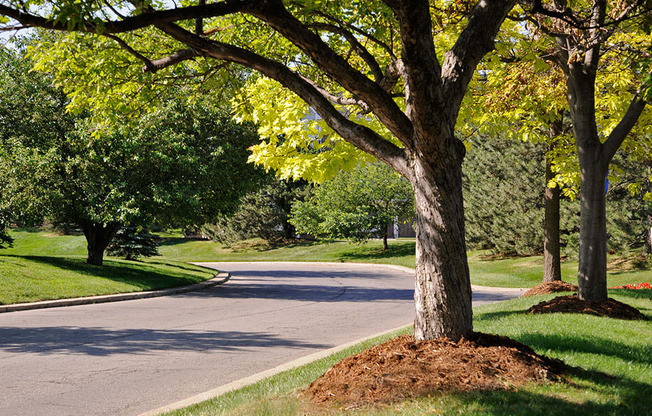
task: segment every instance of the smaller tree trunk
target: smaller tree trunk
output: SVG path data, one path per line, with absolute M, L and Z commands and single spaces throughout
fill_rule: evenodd
M 88 254 L 87 259 L 87 263 L 92 265 L 101 266 L 103 265 L 103 257 L 106 249 L 122 226 L 122 224 L 118 223 L 98 224 L 91 221 L 82 221 L 80 225 L 83 231 L 87 241 L 87 250 Z
M 388 248 L 388 232 L 387 230 L 389 226 L 388 224 L 384 224 L 383 227 L 383 250 L 387 250 Z
M 559 187 L 551 188 L 547 185 L 555 176 L 551 169 L 550 161 L 546 157 L 546 184 L 544 195 L 544 209 L 545 213 L 544 226 L 544 259 L 543 282 L 561 281 L 560 252 L 560 246 L 559 242 L 560 234 L 559 228 L 560 218 L 560 192 Z
M 600 167 L 597 163 L 592 165 L 584 162 L 580 188 L 580 201 L 581 205 L 579 261 L 578 276 L 579 296 L 581 300 L 598 301 L 607 299 L 606 266 L 606 198 L 605 194 L 606 178 L 606 169 Z

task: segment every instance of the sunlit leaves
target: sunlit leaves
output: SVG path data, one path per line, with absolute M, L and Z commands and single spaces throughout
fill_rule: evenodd
M 276 171 L 278 175 L 284 178 L 305 179 L 320 182 L 333 176 L 341 169 L 350 169 L 360 160 L 370 160 L 370 156 L 340 138 L 298 97 L 284 88 L 279 84 L 267 78 L 260 78 L 255 82 L 250 84 L 239 93 L 233 101 L 235 118 L 239 121 L 250 121 L 258 125 L 258 131 L 262 139 L 261 143 L 251 147 L 252 154 L 249 160 L 266 168 Z

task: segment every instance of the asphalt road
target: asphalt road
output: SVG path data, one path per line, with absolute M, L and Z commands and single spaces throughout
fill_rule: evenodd
M 315 352 L 410 323 L 413 315 L 413 274 L 400 269 L 376 265 L 279 263 L 210 263 L 211 267 L 231 272 L 232 278 L 227 284 L 202 291 L 164 297 L 104 304 L 16 312 L 0 314 L 0 415 L 14 416 L 27 415 L 134 415 L 172 403 Z M 518 296 L 519 291 L 474 288 L 474 304 L 493 302 Z

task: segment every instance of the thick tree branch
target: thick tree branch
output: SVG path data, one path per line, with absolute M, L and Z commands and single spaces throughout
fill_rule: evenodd
M 638 120 L 646 105 L 646 103 L 641 96 L 642 94 L 642 87 L 633 98 L 625 114 L 621 120 L 611 133 L 608 138 L 603 144 L 603 151 L 602 156 L 603 160 L 610 161 L 617 151 Z
M 350 120 L 343 115 L 310 83 L 284 65 L 241 48 L 204 38 L 187 31 L 176 25 L 167 23 L 156 26 L 172 37 L 194 49 L 214 58 L 232 62 L 254 69 L 266 76 L 275 80 L 299 96 L 318 113 L 331 128 L 348 142 L 362 150 L 386 162 L 401 174 L 407 175 L 409 171 L 404 150 L 383 138 L 372 130 Z
M 430 17 L 429 4 L 428 0 L 412 0 L 410 1 L 403 1 L 398 4 L 389 3 L 399 21 L 402 44 L 402 58 L 407 101 L 406 112 L 421 137 L 436 137 L 441 136 L 442 130 L 441 114 L 438 110 L 444 107 L 444 98 L 442 93 L 441 68 L 436 55 L 432 34 L 432 26 Z M 450 136 L 449 132 L 443 132 L 445 136 Z M 450 127 L 449 123 L 445 122 L 446 126 Z
M 218 3 L 163 10 L 154 10 L 134 16 L 126 17 L 122 20 L 103 22 L 100 33 L 107 33 L 111 34 L 128 32 L 158 24 L 194 19 L 208 18 L 227 15 L 239 12 L 250 7 L 254 0 L 226 0 Z M 38 27 L 62 31 L 70 31 L 66 21 L 57 21 L 49 19 L 17 9 L 0 4 L 0 14 L 15 20 L 27 27 Z M 99 28 L 95 22 L 87 21 L 82 21 L 75 27 L 75 31 L 97 33 Z
M 347 61 L 334 51 L 316 34 L 310 30 L 287 11 L 280 0 L 269 0 L 261 5 L 261 10 L 254 9 L 247 12 L 262 20 L 305 53 L 316 65 L 330 77 L 337 80 L 339 84 L 351 93 L 367 103 L 373 112 L 392 133 L 404 143 L 412 137 L 412 124 L 394 101 L 390 94 L 366 76 L 349 65 Z
M 335 104 L 342 105 L 346 106 L 353 105 L 357 106 L 361 108 L 363 113 L 367 113 L 371 111 L 371 110 L 365 102 L 358 100 L 354 98 L 349 98 L 333 94 L 329 91 L 322 87 L 314 81 L 306 77 L 301 76 L 304 80 L 310 84 L 318 91 L 327 99 L 331 102 Z
M 444 81 L 444 91 L 449 110 L 448 117 L 453 123 L 456 119 L 467 87 L 480 60 L 494 48 L 494 40 L 507 14 L 515 6 L 516 0 L 481 0 L 474 9 L 464 30 L 460 35 L 453 48 L 445 54 L 445 58 L 442 68 L 442 77 Z
M 198 35 L 202 35 L 204 34 L 203 23 L 203 18 L 196 18 L 195 21 L 195 33 Z M 204 0 L 198 0 L 198 5 L 201 6 L 205 5 L 206 1 Z

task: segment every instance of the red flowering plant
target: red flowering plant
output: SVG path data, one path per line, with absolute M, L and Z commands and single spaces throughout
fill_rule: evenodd
M 613 287 L 609 288 L 612 289 L 652 289 L 652 285 L 650 283 L 646 282 L 641 282 L 643 283 L 633 284 L 629 284 L 621 286 Z

